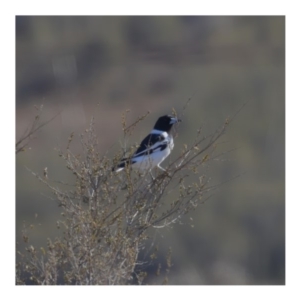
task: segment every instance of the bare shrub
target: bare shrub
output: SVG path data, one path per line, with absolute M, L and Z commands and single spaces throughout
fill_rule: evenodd
M 40 105 L 40 107 L 34 106 L 37 111 L 34 120 L 29 127 L 25 130 L 23 134 L 17 141 L 15 146 L 16 152 L 16 154 L 21 153 L 19 152 L 25 151 L 28 146 L 30 142 L 34 137 L 34 133 L 35 134 L 43 127 L 55 119 L 59 114 L 56 115 L 47 121 L 41 122 L 41 118 L 43 110 L 43 105 Z
M 31 171 L 41 182 L 49 187 L 62 212 L 62 219 L 57 222 L 57 226 L 62 232 L 62 237 L 56 238 L 53 242 L 49 239 L 46 247 L 37 249 L 28 242 L 28 234 L 25 226 L 23 232 L 23 239 L 26 245 L 26 251 L 19 254 L 16 279 L 17 284 L 62 284 L 95 285 L 131 284 L 134 274 L 140 284 L 146 275 L 143 271 L 136 273 L 138 265 L 144 263 L 137 260 L 139 251 L 149 237 L 149 228 L 160 229 L 180 221 L 183 216 L 208 199 L 210 192 L 218 187 L 209 185 L 210 180 L 205 173 L 203 166 L 213 160 L 218 141 L 236 114 L 231 118 L 226 119 L 221 126 L 211 134 L 202 135 L 202 129 L 198 128 L 193 143 L 183 146 L 180 155 L 172 160 L 166 168 L 167 172 L 157 172 L 154 181 L 149 173 L 143 174 L 128 167 L 119 173 L 111 172 L 113 168 L 124 154 L 132 154 L 136 148 L 124 149 L 113 158 L 100 154 L 97 149 L 97 136 L 94 129 L 94 121 L 92 120 L 89 127 L 81 137 L 83 151 L 82 155 L 75 155 L 70 149 L 74 135 L 70 136 L 67 149 L 59 154 L 74 177 L 74 185 L 72 191 L 64 191 L 52 185 L 43 177 Z M 132 131 L 135 127 L 146 115 L 140 118 L 130 126 L 126 126 L 126 119 L 124 114 L 123 123 L 124 137 Z

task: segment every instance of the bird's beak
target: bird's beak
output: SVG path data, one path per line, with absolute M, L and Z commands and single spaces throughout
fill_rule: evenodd
M 170 124 L 174 124 L 180 122 L 181 122 L 181 120 L 174 117 L 172 117 L 170 123 Z

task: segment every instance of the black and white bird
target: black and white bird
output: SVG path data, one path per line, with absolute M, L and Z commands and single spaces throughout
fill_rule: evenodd
M 173 138 L 171 132 L 172 126 L 176 123 L 182 121 L 170 115 L 164 115 L 158 119 L 149 135 L 146 136 L 142 141 L 139 147 L 136 151 L 131 157 L 122 159 L 120 163 L 113 170 L 117 172 L 121 171 L 128 165 L 129 165 L 135 168 L 138 168 L 143 171 L 151 171 L 155 167 L 157 167 L 164 171 L 166 171 L 160 165 L 170 154 L 174 147 L 174 143 Z

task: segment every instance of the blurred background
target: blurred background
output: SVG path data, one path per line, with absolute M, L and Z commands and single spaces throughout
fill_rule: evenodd
M 115 154 L 123 141 L 121 115 L 126 109 L 130 110 L 127 116 L 129 124 L 148 111 L 150 115 L 137 127 L 127 143 L 132 144 L 139 141 L 147 134 L 159 116 L 172 112 L 173 107 L 179 114 L 186 102 L 191 96 L 191 102 L 184 115 L 170 160 L 178 154 L 184 144 L 191 144 L 200 125 L 204 134 L 209 133 L 224 122 L 227 117 L 234 114 L 243 103 L 248 102 L 231 125 L 220 148 L 220 152 L 235 148 L 239 149 L 222 157 L 211 166 L 209 172 L 214 182 L 222 182 L 236 175 L 242 175 L 223 186 L 204 204 L 172 228 L 153 232 L 153 240 L 149 241 L 159 247 L 157 262 L 162 264 L 161 274 L 168 276 L 168 284 L 195 285 L 229 284 L 234 285 L 285 284 L 285 18 L 281 16 L 56 16 L 16 16 L 16 141 L 32 123 L 37 112 L 35 106 L 44 105 L 42 121 L 46 121 L 57 114 L 55 119 L 39 131 L 29 145 L 30 149 L 16 156 L 16 241 L 20 241 L 23 222 L 36 225 L 32 231 L 30 242 L 36 245 L 45 245 L 48 236 L 52 238 L 58 235 L 55 224 L 60 212 L 56 203 L 47 197 L 50 192 L 27 171 L 26 167 L 41 175 L 47 166 L 49 180 L 72 182 L 72 174 L 68 173 L 63 160 L 59 158 L 56 149 L 65 149 L 71 132 L 75 134 L 72 150 L 75 154 L 81 151 L 79 136 L 88 126 L 93 115 L 99 140 L 99 152 L 105 154 L 108 150 Z M 154 276 L 157 266 L 146 267 L 149 274 L 146 282 L 150 284 L 161 284 L 162 280 Z M 170 246 L 172 250 L 172 268 L 166 273 L 166 257 Z M 146 257 L 146 248 L 140 258 Z

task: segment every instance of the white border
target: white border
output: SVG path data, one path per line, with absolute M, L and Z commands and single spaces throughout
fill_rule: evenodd
M 134 1 L 112 1 L 109 5 L 108 1 L 61 1 L 53 0 L 47 3 L 39 1 L 9 1 L 2 5 L 1 27 L 1 50 L 2 66 L 1 70 L 2 110 L 1 126 L 3 134 L 1 146 L 2 170 L 1 174 L 2 192 L 1 203 L 2 211 L 1 226 L 2 230 L 1 243 L 1 251 L 2 265 L 0 279 L 3 295 L 7 295 L 11 298 L 28 299 L 38 299 L 52 297 L 82 299 L 89 297 L 110 298 L 117 297 L 133 299 L 137 298 L 150 299 L 156 298 L 161 299 L 174 296 L 178 299 L 187 297 L 207 299 L 255 299 L 299 299 L 299 239 L 300 217 L 298 184 L 299 178 L 299 114 L 299 57 L 300 53 L 299 44 L 299 11 L 296 1 L 210 1 L 185 1 L 178 4 L 174 1 L 152 1 L 148 2 Z M 233 286 L 225 287 L 206 286 L 168 287 L 144 287 L 136 290 L 140 287 L 75 287 L 46 287 L 47 291 L 39 287 L 15 287 L 14 278 L 14 268 L 15 254 L 12 246 L 15 242 L 14 220 L 15 208 L 14 164 L 15 108 L 15 52 L 14 45 L 15 33 L 14 29 L 15 15 L 101 15 L 106 14 L 119 15 L 154 14 L 167 15 L 171 14 L 182 15 L 186 14 L 231 15 L 287 15 L 286 21 L 287 31 L 286 39 L 287 43 L 286 60 L 287 64 L 286 83 L 286 179 L 286 234 L 287 246 L 286 259 L 287 265 L 286 286 L 237 287 Z

